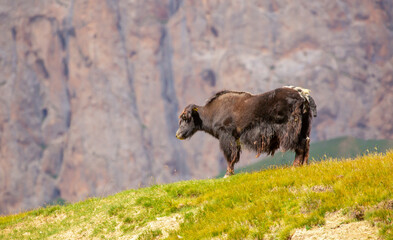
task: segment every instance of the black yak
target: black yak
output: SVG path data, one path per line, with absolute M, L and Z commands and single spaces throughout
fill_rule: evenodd
M 241 150 L 243 146 L 248 148 L 257 152 L 257 158 L 262 152 L 272 156 L 279 147 L 283 151 L 292 150 L 296 153 L 293 165 L 296 166 L 307 164 L 309 151 L 311 123 L 312 117 L 316 117 L 316 106 L 314 101 L 309 94 L 309 90 L 298 87 L 286 86 L 262 94 L 254 95 L 246 92 L 226 91 L 222 91 L 217 93 L 206 102 L 205 106 L 198 106 L 194 104 L 188 105 L 180 115 L 179 128 L 176 133 L 176 137 L 181 140 L 189 138 L 197 131 L 201 130 L 213 136 L 219 140 L 220 147 L 228 164 L 225 176 L 234 175 L 234 164 L 239 161 Z

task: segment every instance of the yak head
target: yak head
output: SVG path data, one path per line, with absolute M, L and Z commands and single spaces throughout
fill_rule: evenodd
M 180 115 L 179 118 L 179 128 L 176 133 L 176 137 L 181 140 L 183 140 L 191 137 L 196 131 L 200 129 L 202 121 L 200 119 L 197 106 L 193 104 L 189 104 L 183 111 Z

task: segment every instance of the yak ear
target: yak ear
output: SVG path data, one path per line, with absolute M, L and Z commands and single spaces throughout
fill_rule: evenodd
M 191 104 L 187 106 L 180 115 L 179 118 L 190 119 L 192 118 L 194 114 L 198 114 L 198 108 L 195 104 Z
M 198 110 L 199 112 L 199 110 L 197 105 L 193 105 L 192 108 L 192 117 L 194 121 L 194 123 L 196 126 L 200 126 L 202 125 L 202 121 L 200 117 Z
M 199 110 L 197 105 L 193 104 L 191 104 L 189 109 L 191 109 L 190 114 L 191 112 L 191 116 L 192 115 L 198 114 L 198 110 Z
M 196 105 L 195 104 L 191 104 L 188 106 L 187 117 L 192 118 L 194 114 L 197 114 L 198 109 Z

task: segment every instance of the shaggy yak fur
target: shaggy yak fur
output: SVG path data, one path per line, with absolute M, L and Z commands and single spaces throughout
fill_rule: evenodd
M 197 131 L 201 130 L 219 139 L 220 147 L 227 161 L 227 171 L 225 176 L 234 175 L 234 165 L 239 159 L 242 147 L 246 147 L 257 152 L 257 158 L 262 152 L 272 156 L 279 147 L 283 151 L 292 150 L 296 153 L 293 165 L 296 166 L 307 164 L 308 160 L 311 124 L 312 116 L 316 117 L 316 106 L 314 101 L 309 94 L 309 90 L 298 87 L 288 86 L 261 94 L 255 95 L 246 92 L 224 91 L 219 92 L 209 99 L 204 107 L 193 104 L 188 105 L 180 115 L 179 128 L 176 133 L 176 137 L 181 140 L 189 138 Z

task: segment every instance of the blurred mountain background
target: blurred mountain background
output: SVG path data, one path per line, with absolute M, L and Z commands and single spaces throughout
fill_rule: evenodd
M 59 200 L 75 201 L 92 196 L 102 196 L 130 188 L 194 178 L 215 177 L 224 167 L 225 161 L 220 152 L 217 140 L 206 134 L 198 133 L 189 141 L 180 142 L 175 137 L 180 112 L 188 103 L 203 104 L 214 92 L 224 89 L 261 93 L 285 85 L 295 85 L 310 89 L 318 107 L 318 117 L 313 120 L 312 142 L 327 140 L 342 136 L 350 136 L 362 139 L 393 139 L 393 0 L 325 0 L 321 1 L 291 0 L 143 0 L 0 0 L 0 214 L 16 212 Z M 255 163 L 252 152 L 242 155 L 241 164 Z

